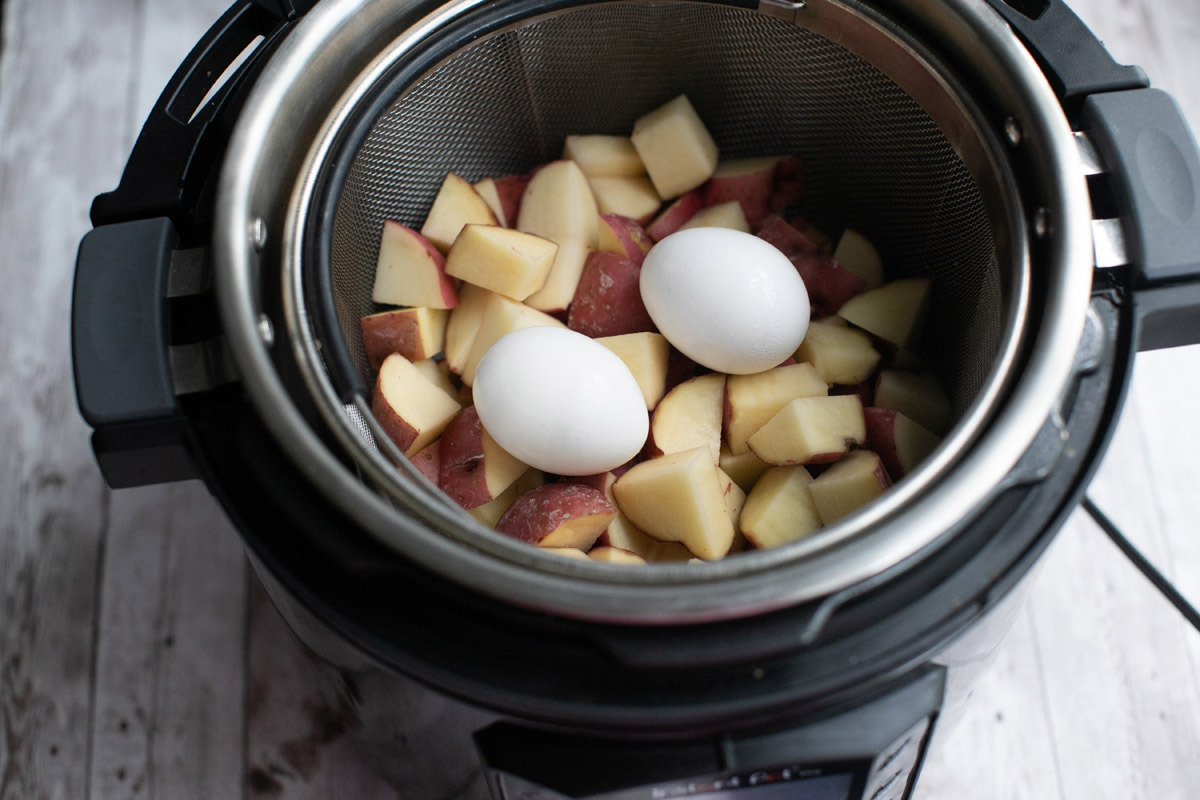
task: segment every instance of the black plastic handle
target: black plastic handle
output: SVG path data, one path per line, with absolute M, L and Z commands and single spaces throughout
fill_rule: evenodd
M 1166 93 L 1151 88 L 1094 95 L 1083 103 L 1082 121 L 1106 165 L 1122 224 L 1129 261 L 1134 270 L 1135 307 L 1139 327 L 1138 348 L 1144 350 L 1200 343 L 1200 148 L 1177 103 Z
M 1120 65 L 1111 56 L 1102 43 L 1062 0 L 987 0 L 1007 21 L 1036 59 L 1070 118 L 1074 119 L 1085 99 L 1091 94 L 1149 87 L 1149 81 L 1141 67 Z
M 314 4 L 315 0 L 239 0 L 211 27 L 175 73 L 142 128 L 117 190 L 96 197 L 91 212 L 93 225 L 97 226 L 132 220 L 164 216 L 173 219 L 182 234 L 190 225 L 190 214 L 201 191 L 208 182 L 223 151 L 228 131 L 209 137 L 209 131 L 220 118 L 233 97 L 240 95 L 243 79 L 255 70 L 290 26 Z M 222 74 L 238 60 L 259 35 L 265 39 L 201 108 L 200 104 Z

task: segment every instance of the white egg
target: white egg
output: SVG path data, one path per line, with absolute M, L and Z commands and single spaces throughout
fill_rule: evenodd
M 587 336 L 564 328 L 534 327 L 508 333 L 490 347 L 479 363 L 471 390 L 482 425 L 499 445 L 526 464 L 554 474 L 579 476 L 604 472 L 626 463 L 642 449 L 648 433 L 648 414 L 643 396 L 633 374 L 618 356 Z
M 650 250 L 644 261 L 640 277 L 641 295 L 650 317 L 672 345 L 696 362 L 717 371 L 734 374 L 748 374 L 774 367 L 793 355 L 807 331 L 810 314 L 808 294 L 804 282 L 786 256 L 770 243 L 750 234 L 723 228 L 696 228 L 670 234 Z

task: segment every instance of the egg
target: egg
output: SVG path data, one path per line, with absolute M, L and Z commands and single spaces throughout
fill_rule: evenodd
M 587 336 L 565 328 L 531 327 L 508 333 L 490 347 L 479 363 L 472 387 L 473 398 L 482 426 L 502 448 L 528 465 L 555 474 L 577 476 L 606 472 L 627 462 L 640 452 L 647 438 L 649 422 L 644 397 L 631 371 L 616 354 Z
M 640 276 L 641 297 L 652 320 L 672 345 L 696 362 L 717 371 L 732 374 L 749 374 L 777 366 L 793 354 L 805 336 L 811 311 L 805 284 L 787 257 L 770 243 L 750 234 L 726 228 L 695 228 L 670 234 L 651 249 L 644 260 Z

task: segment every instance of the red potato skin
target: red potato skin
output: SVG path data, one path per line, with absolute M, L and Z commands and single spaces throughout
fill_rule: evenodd
M 857 443 L 853 442 L 848 442 L 846 451 L 815 454 L 806 461 L 802 462 L 789 462 L 789 464 L 802 464 L 806 465 L 813 464 L 830 464 L 837 461 L 847 454 Z
M 595 489 L 603 493 L 609 480 L 610 473 L 605 472 L 584 476 L 575 476 L 564 478 L 562 482 L 571 483 L 575 483 Z
M 601 214 L 599 223 L 609 228 L 623 248 L 625 257 L 640 266 L 644 260 L 647 252 L 653 246 L 654 242 L 643 226 L 636 220 L 617 214 Z
M 782 159 L 777 163 L 774 175 L 774 181 L 768 204 L 768 211 L 773 213 L 780 211 L 797 202 L 804 194 L 806 190 L 806 176 L 803 163 L 798 157 L 789 156 Z
M 906 473 L 896 451 L 894 423 L 896 414 L 895 410 L 873 407 L 865 407 L 863 411 L 866 428 L 866 447 L 877 454 L 888 474 L 896 479 L 903 478 Z
M 458 413 L 447 426 L 439 440 L 438 486 L 457 503 L 467 510 L 483 505 L 493 499 L 487 486 L 481 424 L 475 406 L 468 406 Z
M 865 289 L 865 280 L 822 252 L 819 247 L 798 230 L 778 216 L 769 216 L 757 233 L 758 237 L 773 245 L 787 256 L 805 283 L 813 313 L 819 317 L 834 314 L 848 300 Z
M 431 357 L 435 353 L 425 353 L 421 343 L 421 337 L 416 318 L 402 309 L 382 315 L 372 315 L 361 317 L 360 322 L 363 343 L 371 369 L 377 371 L 388 356 L 398 352 L 410 361 L 415 362 Z
M 795 253 L 789 259 L 806 284 L 813 312 L 819 317 L 835 314 L 845 302 L 865 289 L 866 281 L 855 273 L 847 269 L 830 257 L 819 251 Z
M 659 241 L 677 230 L 700 210 L 705 206 L 700 190 L 693 190 L 682 195 L 670 204 L 646 226 L 646 231 L 655 242 Z
M 798 229 L 776 215 L 770 215 L 764 219 L 756 235 L 774 246 L 789 257 L 799 252 L 819 252 L 819 246 Z
M 439 485 L 440 459 L 440 438 L 411 457 L 411 461 L 418 471 L 435 485 Z
M 524 542 L 536 545 L 569 520 L 586 516 L 608 516 L 597 533 L 597 537 L 616 514 L 616 510 L 600 490 L 579 483 L 562 482 L 542 485 L 531 490 L 518 498 L 497 523 L 496 530 Z
M 777 162 L 756 172 L 733 176 L 714 176 L 707 181 L 703 188 L 703 202 L 706 208 L 735 200 L 740 203 L 748 224 L 754 229 L 758 227 L 773 208 L 771 202 L 777 168 Z
M 445 256 L 439 251 L 435 245 L 417 231 L 392 220 L 386 220 L 383 225 L 397 227 L 416 240 L 423 248 L 436 268 L 438 288 L 443 302 L 443 307 L 448 310 L 457 307 L 460 303 L 457 291 L 457 284 L 454 278 L 445 273 Z
M 402 452 L 408 451 L 420 432 L 399 416 L 383 396 L 379 383 L 378 378 L 372 396 L 371 409 L 373 414 L 386 434 Z
M 439 286 L 445 309 L 450 310 L 457 307 L 460 303 L 457 290 L 457 280 L 445 273 L 445 264 L 444 259 L 438 267 L 438 278 Z
M 532 176 L 532 172 L 528 174 L 512 175 L 492 179 L 494 180 L 502 211 L 509 227 L 514 227 L 519 214 L 522 196 Z
M 635 458 L 609 471 L 585 476 L 575 476 L 564 478 L 562 482 L 578 483 L 595 489 L 603 493 L 617 479 L 623 475 L 637 463 L 639 459 Z
M 853 385 L 835 384 L 830 387 L 829 392 L 830 395 L 857 395 L 865 409 L 873 404 L 874 390 L 874 378 L 872 377 L 858 384 Z
M 639 285 L 640 265 L 615 253 L 597 251 L 589 254 L 567 315 L 567 327 L 594 338 L 640 332 L 653 332 L 657 330 L 643 303 Z
M 666 381 L 666 393 L 683 382 L 708 371 L 673 346 L 668 350 L 668 361 Z

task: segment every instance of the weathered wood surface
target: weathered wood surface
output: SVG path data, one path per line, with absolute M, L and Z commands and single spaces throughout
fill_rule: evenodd
M 0 281 L 0 464 L 0 798 L 228 798 L 404 797 L 366 770 L 336 724 L 326 724 L 299 650 L 249 574 L 236 537 L 202 487 L 192 484 L 109 493 L 94 469 L 71 389 L 66 322 L 75 247 L 86 229 L 89 198 L 114 186 L 137 131 L 160 87 L 226 0 L 0 0 Z M 922 800 L 945 798 L 1190 798 L 1200 795 L 1200 641 L 1088 521 L 1077 513 L 1042 565 L 1035 589 L 958 726 L 939 739 L 918 794 Z M 1200 601 L 1200 506 L 1193 453 L 1200 437 L 1200 347 L 1140 356 L 1126 410 L 1092 494 L 1193 601 Z M 1157 85 L 1173 93 L 1200 130 L 1200 5 L 1190 0 L 1075 0 L 1074 7 L 1123 61 L 1144 65 Z
M 86 430 L 74 407 L 67 344 L 67 314 L 77 236 L 86 229 L 86 197 L 111 181 L 123 158 L 126 98 L 112 87 L 126 85 L 132 72 L 128 57 L 135 3 L 116 1 L 103 4 L 77 3 L 70 14 L 49 15 L 35 3 L 5 3 L 0 68 L 0 275 L 7 286 L 0 298 L 0 534 L 0 798 L 85 797 L 87 792 L 98 582 L 111 511 L 111 499 L 86 455 Z M 98 31 L 121 37 L 119 42 L 95 38 Z

